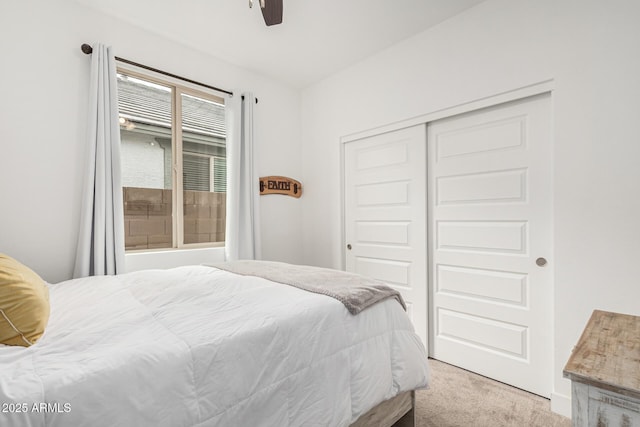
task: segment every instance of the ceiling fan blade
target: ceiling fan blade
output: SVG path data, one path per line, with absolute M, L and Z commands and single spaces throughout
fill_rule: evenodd
M 282 23 L 283 9 L 283 0 L 264 0 L 265 6 L 261 8 L 264 20 L 266 25 L 269 26 L 276 25 Z

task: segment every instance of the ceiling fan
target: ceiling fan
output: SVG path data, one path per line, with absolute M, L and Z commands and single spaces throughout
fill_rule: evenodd
M 283 0 L 259 0 L 263 17 L 266 25 L 269 26 L 280 24 L 282 23 L 283 7 Z M 249 7 L 252 8 L 253 6 L 253 0 L 249 0 Z

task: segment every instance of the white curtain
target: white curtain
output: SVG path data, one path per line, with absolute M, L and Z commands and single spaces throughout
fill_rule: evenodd
M 245 93 L 241 96 L 239 91 L 235 91 L 235 96 L 228 97 L 225 104 L 227 131 L 227 189 L 225 250 L 226 260 L 231 261 L 241 259 L 260 259 L 261 255 L 259 203 L 259 179 L 256 169 L 254 154 L 254 115 L 255 97 L 250 93 Z
M 87 124 L 88 128 L 87 151 L 88 152 L 79 235 L 74 272 L 75 277 L 124 273 L 124 219 L 120 167 L 120 135 L 118 119 L 117 82 L 115 58 L 111 48 L 95 43 L 91 57 L 91 67 Z

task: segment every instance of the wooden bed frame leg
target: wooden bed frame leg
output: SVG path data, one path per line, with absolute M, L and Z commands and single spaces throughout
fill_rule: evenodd
M 415 427 L 415 391 L 410 392 L 405 392 L 393 398 L 383 402 L 364 414 L 349 427 Z
M 415 427 L 415 391 L 411 391 L 411 402 L 412 400 L 411 410 L 399 419 L 392 427 Z
M 395 423 L 393 427 L 415 427 L 415 417 L 414 410 L 412 409 Z

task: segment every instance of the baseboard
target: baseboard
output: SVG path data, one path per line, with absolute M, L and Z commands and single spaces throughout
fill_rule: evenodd
M 551 393 L 551 411 L 557 413 L 571 419 L 571 400 L 570 396 L 568 396 L 556 393 Z

